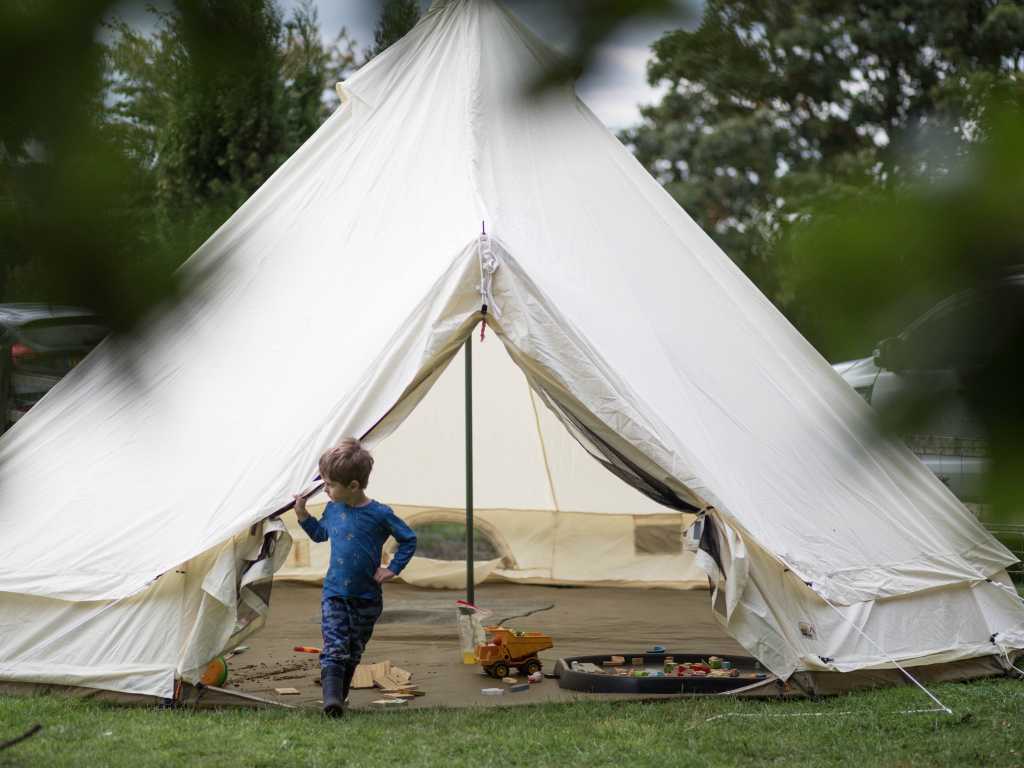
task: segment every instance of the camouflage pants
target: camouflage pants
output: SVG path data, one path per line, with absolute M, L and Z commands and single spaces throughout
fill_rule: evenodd
M 383 607 L 380 599 L 332 596 L 322 599 L 322 623 L 323 645 L 320 657 L 321 668 L 326 669 L 334 667 L 344 670 L 354 670 L 360 661 L 365 647 L 371 637 L 375 623 L 381 615 Z

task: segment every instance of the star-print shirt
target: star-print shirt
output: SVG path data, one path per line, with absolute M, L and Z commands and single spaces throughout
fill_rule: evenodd
M 311 516 L 299 523 L 313 541 L 320 542 L 330 540 L 331 548 L 330 564 L 323 584 L 323 597 L 377 598 L 381 597 L 381 587 L 373 578 L 381 563 L 382 548 L 388 537 L 393 536 L 400 546 L 388 566 L 397 576 L 408 563 L 416 548 L 416 535 L 408 525 L 395 515 L 391 508 L 372 499 L 366 506 L 352 507 L 340 502 L 329 502 L 319 520 Z

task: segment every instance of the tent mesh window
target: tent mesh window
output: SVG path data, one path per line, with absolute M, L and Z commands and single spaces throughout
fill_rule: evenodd
M 457 561 L 466 559 L 466 527 L 464 523 L 431 521 L 414 523 L 411 526 L 417 535 L 417 556 L 440 560 Z M 473 529 L 474 541 L 474 560 L 480 562 L 495 559 L 501 556 L 488 534 L 478 526 L 474 525 Z M 395 548 L 393 539 L 389 539 L 388 544 Z
M 636 555 L 678 555 L 682 552 L 684 523 L 681 515 L 655 515 L 651 516 L 634 516 L 634 551 Z

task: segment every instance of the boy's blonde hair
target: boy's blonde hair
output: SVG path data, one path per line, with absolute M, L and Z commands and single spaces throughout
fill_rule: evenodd
M 357 438 L 346 438 L 337 446 L 328 450 L 320 457 L 319 466 L 321 477 L 325 480 L 329 480 L 348 486 L 353 480 L 357 481 L 362 489 L 367 488 L 369 476 L 372 470 L 374 461 L 372 455 L 363 447 Z

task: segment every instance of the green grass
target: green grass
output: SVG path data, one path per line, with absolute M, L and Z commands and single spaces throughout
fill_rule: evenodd
M 1002 680 L 935 686 L 934 691 L 956 714 L 900 714 L 901 710 L 930 708 L 922 693 L 910 688 L 892 689 L 818 701 L 763 702 L 710 699 L 654 702 L 586 702 L 481 710 L 419 710 L 386 713 L 358 712 L 341 721 L 326 721 L 314 712 L 266 711 L 193 712 L 124 708 L 54 697 L 27 699 L 0 698 L 0 741 L 38 722 L 46 726 L 40 734 L 0 754 L 0 766 L 158 766 L 201 763 L 220 766 L 404 766 L 427 765 L 462 766 L 687 766 L 748 765 L 817 766 L 1024 766 L 1021 714 L 1024 710 L 1024 683 Z

